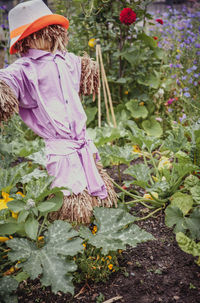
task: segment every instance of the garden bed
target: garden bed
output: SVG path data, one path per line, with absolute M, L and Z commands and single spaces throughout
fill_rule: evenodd
M 95 302 L 103 302 L 107 300 L 118 296 L 123 298 L 112 302 L 141 303 L 159 303 L 157 302 L 170 303 L 174 302 L 181 303 L 200 303 L 200 268 L 194 262 L 194 258 L 180 250 L 175 240 L 174 235 L 171 230 L 165 226 L 164 220 L 164 216 L 161 212 L 158 216 L 140 222 L 139 225 L 154 235 L 156 240 L 140 244 L 137 248 L 130 248 L 123 252 L 123 257 L 120 262 L 120 266 L 124 268 L 123 272 L 114 273 L 106 283 L 99 283 L 95 285 L 91 282 L 86 285 L 83 293 L 79 293 L 84 285 L 77 285 L 75 289 L 75 298 L 69 295 L 60 293 L 56 295 L 50 292 L 50 288 L 45 289 L 40 285 L 39 280 L 21 284 L 17 291 L 19 303 L 24 303 L 43 302 L 47 303 L 76 302 L 86 303 Z M 138 208 L 136 212 L 141 214 L 142 210 Z M 97 298 L 102 294 L 102 300 Z

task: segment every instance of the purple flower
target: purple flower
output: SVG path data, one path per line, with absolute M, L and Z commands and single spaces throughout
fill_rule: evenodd
M 192 82 L 193 84 L 193 79 L 191 77 L 188 82 L 191 84 Z
M 195 66 L 194 64 L 191 69 L 194 70 L 198 69 L 197 68 L 196 64 Z
M 192 68 L 190 68 L 185 71 L 189 74 L 192 72 Z
M 179 60 L 181 56 L 180 55 L 179 53 L 177 56 L 176 54 L 176 59 Z
M 195 73 L 193 76 L 196 78 L 199 78 L 199 74 Z
M 187 78 L 187 76 L 182 76 L 181 78 L 182 80 L 186 80 Z
M 186 97 L 190 97 L 191 96 L 189 92 L 185 92 L 183 95 Z
M 185 118 L 186 120 L 186 116 L 187 117 L 184 113 L 182 117 L 179 117 L 180 122 L 182 122 Z
M 189 91 L 189 89 L 190 88 L 186 87 L 185 86 L 184 91 Z
M 168 112 L 172 112 L 174 110 L 172 108 L 168 108 Z
M 198 84 L 198 82 L 196 80 L 194 83 L 194 86 L 197 86 Z
M 195 46 L 195 48 L 200 48 L 200 43 L 196 43 Z

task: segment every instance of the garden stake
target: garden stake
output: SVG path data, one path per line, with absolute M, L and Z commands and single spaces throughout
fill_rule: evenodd
M 101 88 L 100 90 L 101 86 L 101 82 L 100 80 L 101 72 L 99 67 L 99 78 L 98 93 L 98 127 L 101 127 Z M 98 45 L 96 45 L 96 59 L 98 67 L 100 66 L 98 51 Z
M 100 62 L 101 70 L 102 80 L 101 78 L 103 85 L 104 96 L 106 108 L 106 112 L 109 113 L 109 109 L 107 107 L 108 101 L 107 103 L 106 89 L 107 91 L 107 92 L 110 108 L 111 113 L 114 127 L 116 128 L 117 127 L 116 120 L 114 112 L 112 100 L 110 90 L 109 88 L 107 79 L 103 63 L 101 48 L 99 39 L 97 39 L 96 50 L 97 59 L 96 57 L 97 62 Z M 110 119 L 109 117 L 108 119 L 108 113 L 107 115 L 108 123 Z M 99 99 L 100 98 L 100 94 L 98 94 Z M 105 86 L 105 91 L 104 89 Z M 100 117 L 100 114 L 99 115 Z

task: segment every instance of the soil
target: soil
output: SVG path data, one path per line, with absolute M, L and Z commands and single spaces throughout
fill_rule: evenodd
M 146 220 L 138 222 L 138 225 L 154 235 L 155 240 L 140 244 L 135 248 L 128 248 L 122 254 L 123 258 L 119 262 L 121 267 L 125 268 L 125 271 L 114 273 L 106 283 L 99 283 L 97 284 L 91 283 L 84 285 L 76 285 L 75 290 L 75 297 L 60 292 L 56 295 L 51 292 L 50 287 L 45 288 L 41 287 L 38 279 L 31 281 L 21 283 L 17 291 L 19 303 L 23 303 L 27 302 L 32 303 L 38 302 L 45 303 L 60 303 L 64 302 L 73 303 L 90 303 L 94 302 L 98 303 L 108 301 L 108 303 L 116 302 L 135 303 L 200 303 L 200 267 L 196 265 L 195 260 L 192 256 L 181 251 L 177 244 L 172 230 L 165 226 L 164 217 L 164 213 L 160 212 L 159 214 Z M 143 216 L 147 214 L 145 208 L 137 207 L 132 210 L 136 216 Z M 111 168 L 108 173 L 117 181 L 119 181 L 116 173 L 117 169 Z

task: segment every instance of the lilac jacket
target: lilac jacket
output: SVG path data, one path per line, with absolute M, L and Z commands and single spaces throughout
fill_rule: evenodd
M 0 70 L 0 79 L 4 80 L 14 91 L 19 101 L 19 113 L 23 121 L 37 134 L 44 139 L 46 147 L 47 161 L 47 170 L 49 175 L 56 176 L 52 186 L 64 186 L 70 188 L 74 194 L 78 194 L 87 188 L 89 193 L 94 196 L 98 196 L 102 199 L 107 198 L 107 192 L 104 183 L 97 170 L 93 157 L 93 153 L 96 153 L 96 159 L 99 159 L 98 151 L 92 141 L 87 137 L 86 130 L 86 116 L 79 97 L 79 93 L 81 70 L 81 58 L 71 53 L 64 54 L 58 51 L 54 54 L 45 51 L 34 49 L 30 49 L 28 53 L 16 61 L 7 68 Z M 63 194 L 68 195 L 71 194 L 67 189 Z

